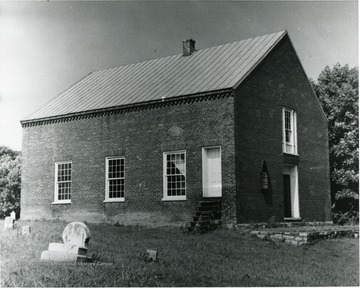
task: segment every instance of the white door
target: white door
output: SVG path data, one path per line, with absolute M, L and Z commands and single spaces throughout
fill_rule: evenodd
M 222 197 L 222 186 L 221 163 L 221 147 L 213 147 L 209 148 L 203 148 L 203 197 Z

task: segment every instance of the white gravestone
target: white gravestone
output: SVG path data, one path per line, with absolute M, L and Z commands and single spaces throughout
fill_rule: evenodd
M 23 226 L 22 229 L 22 235 L 29 235 L 31 231 L 31 227 L 29 226 Z
M 14 221 L 10 216 L 6 216 L 8 217 L 5 217 L 4 226 L 5 229 L 13 229 L 14 225 Z
M 90 232 L 88 228 L 84 223 L 80 222 L 73 222 L 69 224 L 68 224 L 64 230 L 63 233 L 62 237 L 65 244 L 69 244 L 76 245 L 80 247 L 88 247 L 88 243 L 90 239 Z
M 16 218 L 16 214 L 13 210 L 10 214 L 10 216 L 15 222 Z
M 88 262 L 91 258 L 86 257 L 90 238 L 90 232 L 88 228 L 84 223 L 80 222 L 72 222 L 66 226 L 63 232 L 62 236 L 64 243 L 50 243 L 48 249 L 48 250 L 42 252 L 41 257 L 41 261 L 71 262 Z
M 156 261 L 158 260 L 158 252 L 154 250 L 147 250 L 147 257 L 149 260 Z

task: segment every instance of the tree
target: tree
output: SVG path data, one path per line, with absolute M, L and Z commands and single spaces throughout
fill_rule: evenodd
M 349 210 L 357 210 L 358 214 L 359 174 L 358 166 L 359 164 L 359 148 L 358 141 L 359 137 L 358 100 L 358 67 L 349 69 L 348 65 L 341 66 L 338 62 L 332 69 L 327 66 L 320 74 L 316 82 L 311 81 L 316 94 L 319 99 L 328 120 L 331 183 L 332 199 L 334 204 L 335 212 L 352 212 Z
M 21 181 L 21 157 L 20 153 L 3 146 L 0 146 L 0 217 L 2 218 L 9 215 L 10 211 L 15 211 L 18 217 L 20 212 L 20 203 Z

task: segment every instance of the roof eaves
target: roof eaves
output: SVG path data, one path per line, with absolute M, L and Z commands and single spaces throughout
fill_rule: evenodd
M 139 102 L 123 105 L 104 108 L 90 110 L 65 114 L 61 115 L 50 116 L 41 118 L 27 119 L 19 121 L 23 127 L 26 125 L 40 123 L 50 121 L 67 119 L 77 117 L 93 114 L 105 113 L 117 110 L 121 110 L 144 107 L 152 105 L 160 104 L 166 102 L 166 103 L 184 101 L 188 101 L 197 98 L 209 96 L 222 95 L 233 95 L 233 88 L 225 88 L 223 89 L 185 95 L 184 95 L 162 99 L 150 100 L 152 101 Z
M 88 77 L 95 72 L 93 71 L 91 72 L 88 73 L 88 74 L 81 78 L 79 80 L 72 84 L 66 89 L 59 93 L 56 97 L 52 98 L 46 102 L 47 103 L 43 105 L 34 111 L 26 117 L 25 116 L 25 120 L 20 121 L 20 122 L 28 120 L 32 115 L 35 115 L 40 111 L 46 107 L 51 103 L 53 102 L 60 97 L 66 92 L 73 88 L 79 83 L 83 80 Z

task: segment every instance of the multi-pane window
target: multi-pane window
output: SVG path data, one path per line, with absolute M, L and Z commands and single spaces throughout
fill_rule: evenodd
M 106 158 L 106 201 L 111 201 L 124 200 L 124 196 L 125 174 L 125 159 L 122 157 L 113 157 L 111 158 Z
M 296 112 L 293 110 L 287 108 L 283 108 L 283 152 L 293 154 L 297 154 L 297 143 L 296 134 Z
M 55 163 L 55 199 L 54 203 L 70 203 L 71 201 L 71 194 L 72 168 L 72 164 L 69 160 L 68 162 L 61 162 Z
M 180 151 L 178 152 L 168 152 L 164 153 L 164 200 L 186 200 L 186 155 L 185 151 Z

